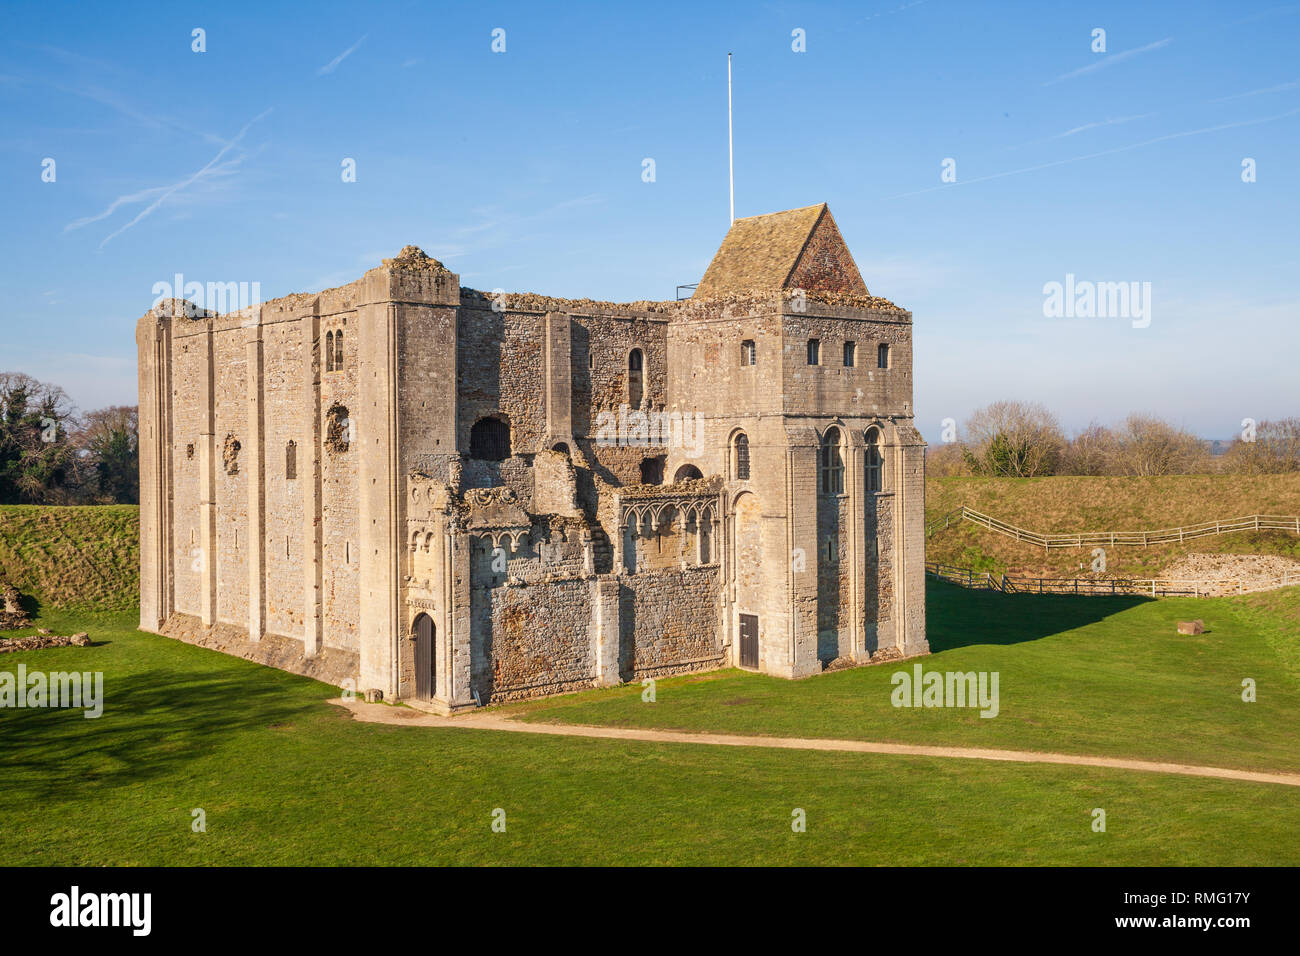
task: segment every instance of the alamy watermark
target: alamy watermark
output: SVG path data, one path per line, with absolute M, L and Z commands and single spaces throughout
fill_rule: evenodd
M 103 672 L 28 672 L 25 664 L 19 663 L 16 675 L 8 671 L 0 671 L 0 708 L 76 708 L 85 710 L 84 717 L 91 720 L 103 714 Z
M 155 309 L 160 305 L 171 300 L 185 300 L 185 316 L 192 318 L 204 311 L 220 314 L 226 314 L 250 308 L 261 304 L 260 282 L 186 282 L 182 273 L 176 273 L 171 281 L 158 281 L 152 287 L 152 292 L 155 297 L 151 307 Z
M 1151 282 L 1096 282 L 1089 280 L 1077 280 L 1073 273 L 1067 273 L 1064 283 L 1054 281 L 1046 283 L 1042 289 L 1044 297 L 1043 313 L 1046 318 L 1119 318 L 1132 320 L 1132 328 L 1147 328 L 1151 322 Z
M 684 414 L 680 412 L 629 410 L 629 406 L 625 403 L 620 405 L 617 415 L 610 411 L 600 411 L 597 416 L 596 445 L 604 447 L 643 447 L 656 446 L 687 450 L 696 455 L 703 451 L 703 416 L 697 412 Z
M 911 671 L 897 671 L 890 678 L 895 688 L 891 694 L 891 703 L 895 708 L 910 707 L 926 708 L 935 707 L 980 708 L 980 718 L 993 718 L 999 714 L 999 672 L 923 672 L 922 665 L 918 662 Z

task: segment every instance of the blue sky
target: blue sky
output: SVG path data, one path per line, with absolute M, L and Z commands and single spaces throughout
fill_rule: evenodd
M 411 242 L 447 263 L 467 285 L 621 301 L 672 297 L 676 284 L 698 281 L 727 228 L 726 52 L 734 53 L 737 216 L 828 202 L 870 288 L 914 312 L 917 424 L 933 442 L 944 420 L 1003 397 L 1045 402 L 1069 428 L 1153 411 L 1211 438 L 1234 435 L 1242 420 L 1297 415 L 1300 308 L 1300 3 L 965 3 L 954 0 L 892 0 L 854 4 L 312 3 L 90 5 L 7 2 L 0 45 L 0 298 L 0 366 L 61 383 L 82 408 L 135 401 L 134 321 L 150 306 L 153 285 L 178 273 L 200 281 L 260 281 L 263 298 L 343 284 Z M 1045 318 L 1043 286 L 1070 274 L 1091 281 L 1151 283 L 1151 324 L 1141 329 L 1125 318 Z M 206 30 L 206 53 L 191 51 L 193 28 Z M 341 182 L 343 159 L 356 160 L 356 183 Z M 1106 53 L 1092 52 L 1094 28 L 1106 30 Z M 506 52 L 491 51 L 493 29 L 505 29 Z M 941 182 L 943 160 L 955 160 L 956 183 Z M 43 159 L 55 159 L 56 181 L 42 182 Z M 655 182 L 642 181 L 642 159 L 655 159 Z M 1242 182 L 1243 159 L 1255 160 L 1256 182 Z M 807 52 L 792 51 L 793 30 L 804 30 Z

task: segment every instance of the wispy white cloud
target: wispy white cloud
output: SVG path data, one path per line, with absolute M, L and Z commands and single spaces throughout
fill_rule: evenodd
M 960 186 L 978 183 L 1065 165 L 1133 150 L 1162 142 L 1230 129 L 1258 125 L 1300 114 L 1300 107 L 1276 115 L 1167 134 L 1132 144 L 1082 155 L 1001 172 L 884 197 L 889 200 L 907 197 Z
M 1156 113 L 1146 113 L 1131 116 L 1110 118 L 1077 126 L 1048 138 L 1050 140 L 1066 138 L 1089 130 L 1108 126 L 1121 125 L 1129 122 L 1152 117 Z
M 1147 119 L 1158 115 L 1154 112 L 1135 115 L 1109 118 L 1080 125 L 1052 135 L 1034 140 L 1005 147 L 1006 150 L 1012 150 L 1062 139 L 1070 137 L 1090 130 L 1112 126 L 1121 125 L 1138 120 Z
M 1287 91 L 1300 88 L 1300 79 L 1267 87 L 1216 98 L 1206 101 L 1210 103 L 1220 103 L 1253 96 Z
M 194 173 L 182 180 L 169 186 L 155 187 L 118 197 L 101 213 L 76 220 L 66 226 L 64 232 L 74 230 L 107 217 L 124 205 L 151 200 L 145 208 L 127 223 L 103 239 L 99 245 L 100 249 L 157 210 L 162 204 L 197 182 L 216 175 L 229 174 L 247 155 L 241 154 L 233 159 L 222 162 L 227 153 L 236 148 L 251 127 L 273 111 L 268 108 L 244 126 L 233 139 L 225 143 L 210 161 Z
M 369 34 L 365 34 L 352 46 L 336 57 L 331 61 L 317 70 L 317 75 L 325 75 L 333 72 L 339 65 L 359 47 Z
M 1165 47 L 1173 42 L 1173 37 L 1168 37 L 1141 47 L 1113 54 L 1100 55 L 1096 61 L 1088 65 L 1063 74 L 1044 84 L 1050 85 L 1100 70 L 1148 52 Z

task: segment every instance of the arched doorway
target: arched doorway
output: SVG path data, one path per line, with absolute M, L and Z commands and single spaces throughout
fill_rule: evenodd
M 415 697 L 420 700 L 431 700 L 434 694 L 435 682 L 435 648 L 434 643 L 435 627 L 432 619 L 428 614 L 422 613 L 416 617 L 413 627 L 415 647 L 414 661 L 415 675 Z

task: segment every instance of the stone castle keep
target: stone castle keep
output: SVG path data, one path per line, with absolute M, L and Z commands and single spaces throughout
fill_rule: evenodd
M 924 610 L 923 441 L 913 424 L 911 313 L 870 294 L 825 204 L 735 221 L 692 298 L 679 302 L 610 303 L 476 292 L 413 246 L 348 285 L 218 316 L 173 299 L 157 305 L 138 322 L 143 628 L 395 699 L 427 700 L 443 711 L 689 671 L 736 665 L 794 679 L 838 664 L 927 653 Z

